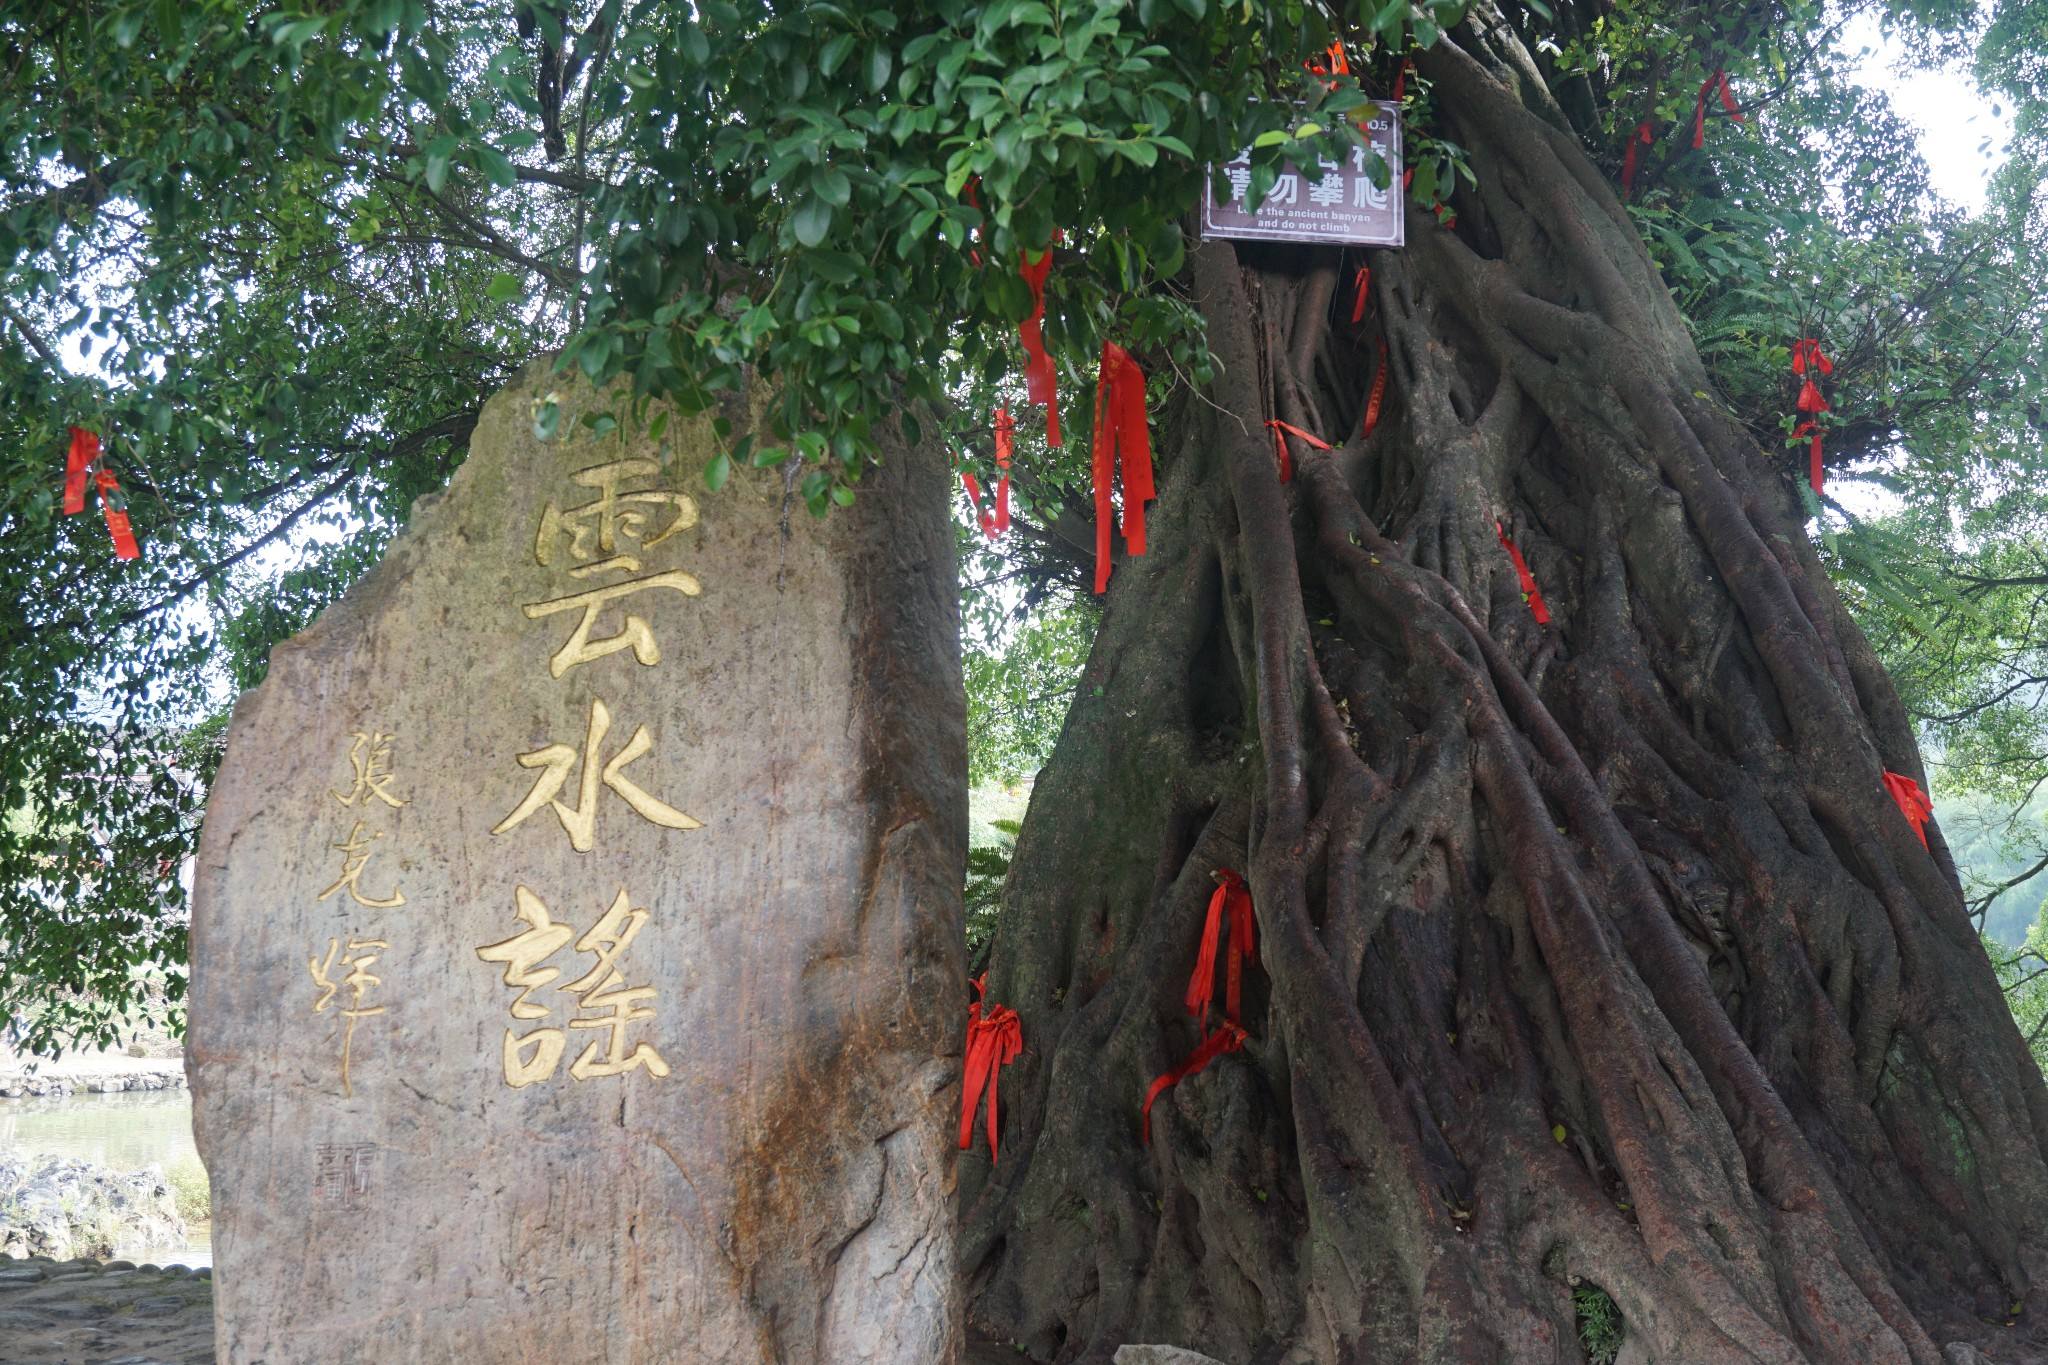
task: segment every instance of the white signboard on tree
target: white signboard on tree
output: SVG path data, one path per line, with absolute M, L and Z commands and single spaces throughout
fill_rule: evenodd
M 1205 180 L 1202 224 L 1204 236 L 1220 238 L 1388 246 L 1404 245 L 1404 224 L 1400 188 L 1402 169 L 1398 105 L 1375 101 L 1361 126 L 1370 144 L 1355 146 L 1342 162 L 1323 160 L 1311 172 L 1285 162 L 1279 177 L 1254 213 L 1246 209 L 1253 174 L 1249 147 L 1221 169 L 1229 198 L 1219 200 L 1214 174 Z M 1384 180 L 1377 178 L 1373 153 L 1385 162 Z

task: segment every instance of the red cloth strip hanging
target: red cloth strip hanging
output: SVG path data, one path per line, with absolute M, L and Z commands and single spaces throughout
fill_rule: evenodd
M 1155 496 L 1143 371 L 1124 349 L 1105 340 L 1099 370 L 1091 454 L 1096 526 L 1096 594 L 1106 591 L 1111 569 L 1112 481 L 1120 476 L 1122 489 L 1122 530 L 1128 555 L 1139 556 L 1146 554 L 1145 503 Z
M 996 464 L 1001 472 L 997 486 L 993 521 L 995 534 L 999 535 L 1008 530 L 1010 520 L 1009 507 L 1010 469 L 1014 454 L 1014 423 L 1005 407 L 999 407 L 996 412 L 994 427 Z
M 101 450 L 99 439 L 95 433 L 72 425 L 68 430 L 70 438 L 64 487 L 62 509 L 66 516 L 83 512 L 89 470 L 99 461 Z
M 1651 122 L 1646 120 L 1638 124 L 1628 143 L 1623 165 L 1621 179 L 1623 200 L 1629 198 L 1637 168 L 1638 146 L 1652 146 L 1654 139 Z
M 1809 438 L 1809 478 L 1811 487 L 1816 496 L 1822 494 L 1823 484 L 1822 444 L 1823 440 L 1822 428 L 1815 422 L 1809 420 L 1798 425 L 1793 432 L 1795 438 L 1803 436 Z
M 1383 335 L 1378 339 L 1376 368 L 1362 422 L 1362 436 L 1369 439 L 1379 422 L 1388 385 L 1389 355 L 1386 339 Z
M 1816 370 L 1820 375 L 1827 376 L 1833 374 L 1834 365 L 1822 350 L 1816 337 L 1801 337 L 1792 348 L 1791 364 L 1795 374 L 1805 375 L 1810 367 Z
M 115 547 L 116 559 L 131 560 L 139 557 L 139 546 L 133 534 L 126 508 L 125 499 L 114 476 L 102 457 L 95 471 L 103 514 Z
M 1412 58 L 1404 57 L 1398 70 L 1392 89 L 1392 100 L 1398 104 L 1404 100 L 1405 84 L 1412 62 Z
M 971 1149 L 975 1104 L 986 1086 L 986 1130 L 992 1163 L 998 1158 L 998 1082 L 1000 1069 L 1013 1061 L 1022 1051 L 1021 1020 L 1014 1010 L 1006 1006 L 988 1006 L 984 1014 L 985 998 L 971 1004 L 963 1076 L 962 1106 L 958 1145 L 961 1150 Z M 978 996 L 985 995 L 986 974 L 972 982 Z
M 1928 844 L 1925 827 L 1933 812 L 1930 798 L 1915 780 L 1907 776 L 1886 770 L 1883 776 L 1884 785 L 1925 848 Z
M 1181 1064 L 1156 1078 L 1150 1086 L 1141 1111 L 1141 1143 L 1150 1145 L 1150 1110 L 1161 1094 L 1181 1081 L 1200 1072 L 1218 1057 L 1241 1049 L 1248 1038 L 1245 1031 L 1234 1022 L 1226 1021 L 1204 1039 Z
M 125 500 L 116 477 L 108 466 L 97 433 L 73 426 L 68 429 L 70 434 L 62 508 L 64 515 L 83 513 L 88 476 L 97 487 L 104 516 L 114 544 L 117 560 L 137 559 L 140 552 L 127 513 Z
M 1052 251 L 1049 245 L 1036 263 L 1030 262 L 1026 253 L 1020 250 L 1020 274 L 1030 288 L 1033 301 L 1032 313 L 1020 324 L 1020 338 L 1027 357 L 1025 376 L 1027 401 L 1047 408 L 1047 438 L 1049 446 L 1058 447 L 1062 444 L 1058 421 L 1057 376 L 1053 361 L 1043 344 L 1044 285 L 1052 263 Z
M 1336 40 L 1329 45 L 1322 62 L 1311 61 L 1304 64 L 1305 69 L 1314 75 L 1349 75 L 1350 71 L 1341 40 Z
M 1371 269 L 1369 265 L 1359 267 L 1354 280 L 1354 298 L 1350 321 L 1355 325 L 1362 320 L 1368 303 Z
M 1717 69 L 1699 88 L 1692 145 L 1694 149 L 1704 148 L 1704 122 L 1708 95 L 1718 87 L 1719 99 L 1724 109 L 1731 118 L 1738 122 L 1746 122 L 1745 117 L 1732 95 L 1727 74 L 1724 69 Z
M 1225 1021 L 1235 1024 L 1242 1018 L 1240 1009 L 1242 963 L 1256 954 L 1254 907 L 1252 897 L 1241 875 L 1227 867 L 1214 873 L 1218 884 L 1209 904 L 1197 959 L 1184 996 L 1185 1007 L 1199 1021 L 1205 1021 L 1214 993 L 1216 959 L 1221 940 L 1227 937 Z
M 979 482 L 973 474 L 962 471 L 960 478 L 971 500 L 978 523 L 986 536 L 992 539 L 996 535 L 993 519 L 988 511 L 984 509 L 982 492 Z
M 1333 449 L 1330 444 L 1315 435 L 1292 424 L 1276 419 L 1268 419 L 1264 424 L 1273 431 L 1276 457 L 1280 483 L 1291 482 L 1292 469 L 1291 458 L 1284 433 L 1301 438 L 1317 449 L 1327 451 Z
M 1551 620 L 1545 601 L 1521 551 L 1507 535 L 1501 520 L 1496 520 L 1498 539 L 1509 555 L 1518 576 L 1521 591 L 1525 596 L 1534 618 L 1539 625 L 1549 625 Z

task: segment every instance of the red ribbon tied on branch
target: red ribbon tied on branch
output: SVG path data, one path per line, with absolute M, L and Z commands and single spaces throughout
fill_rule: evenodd
M 962 484 L 969 496 L 979 525 L 985 535 L 992 539 L 996 534 L 993 518 L 983 505 L 983 496 L 979 481 L 973 474 L 963 471 L 960 476 Z
M 1816 422 L 1809 420 L 1799 424 L 1793 432 L 1794 438 L 1809 437 L 1809 479 L 1812 490 L 1817 497 L 1822 493 L 1824 473 L 1822 460 L 1823 448 L 1823 430 Z
M 1887 770 L 1883 774 L 1884 785 L 1925 848 L 1928 844 L 1925 828 L 1933 813 L 1931 799 L 1915 780 L 1907 776 Z
M 1498 539 L 1509 555 L 1518 576 L 1521 591 L 1526 598 L 1533 616 L 1539 625 L 1548 625 L 1552 621 L 1545 601 L 1521 551 L 1507 535 L 1502 522 L 1497 519 L 1496 523 Z
M 68 452 L 62 509 L 66 516 L 84 511 L 87 479 L 89 475 L 97 486 L 104 516 L 114 543 L 117 560 L 131 560 L 139 557 L 139 546 L 133 534 L 127 513 L 125 500 L 116 477 L 108 466 L 97 434 L 72 425 L 69 429 L 70 441 Z
M 1052 251 L 1049 245 L 1036 263 L 1030 262 L 1026 253 L 1019 251 L 1020 274 L 1030 289 L 1033 302 L 1032 312 L 1019 326 L 1020 339 L 1027 356 L 1025 375 L 1027 401 L 1047 408 L 1047 442 L 1056 448 L 1063 444 L 1058 423 L 1057 377 L 1053 361 L 1043 344 L 1044 285 L 1052 264 Z
M 996 412 L 994 426 L 995 458 L 1000 474 L 996 492 L 992 534 L 998 535 L 1007 531 L 1010 522 L 1009 505 L 1010 471 L 1014 453 L 1014 423 L 1006 407 L 999 407 Z
M 1149 1145 L 1150 1134 L 1149 1115 L 1156 1100 L 1168 1089 L 1204 1069 L 1219 1056 L 1240 1050 L 1248 1038 L 1246 1032 L 1238 1024 L 1226 1020 L 1210 1033 L 1180 1065 L 1156 1078 L 1149 1089 L 1141 1111 L 1141 1143 Z
M 1323 62 L 1310 61 L 1303 64 L 1312 75 L 1349 75 L 1350 71 L 1341 40 L 1336 40 L 1331 43 L 1326 51 Z
M 1363 319 L 1368 302 L 1371 271 L 1369 265 L 1359 267 L 1354 280 L 1354 299 L 1350 320 L 1355 325 Z
M 1383 336 L 1378 340 L 1376 367 L 1362 421 L 1362 436 L 1369 439 L 1379 422 L 1388 385 L 1389 357 L 1387 340 Z
M 1746 122 L 1745 118 L 1731 92 L 1727 74 L 1724 69 L 1717 69 L 1699 88 L 1692 145 L 1695 150 L 1704 147 L 1704 123 L 1708 95 L 1717 88 L 1720 101 L 1727 114 L 1737 122 Z
M 1221 940 L 1227 937 L 1225 1021 L 1235 1024 L 1240 1018 L 1242 963 L 1256 954 L 1255 925 L 1252 897 L 1241 875 L 1230 869 L 1220 869 L 1215 874 L 1218 885 L 1209 903 L 1198 956 L 1184 996 L 1185 1007 L 1195 1019 L 1204 1023 L 1214 994 L 1217 955 Z
M 1802 376 L 1802 383 L 1796 404 L 1797 412 L 1815 414 L 1829 410 L 1829 406 L 1817 386 L 1816 376 L 1831 375 L 1834 367 L 1831 361 L 1821 350 L 1817 339 L 1805 336 L 1796 343 L 1792 352 L 1792 368 L 1795 374 Z
M 1333 449 L 1329 443 L 1309 432 L 1287 422 L 1269 418 L 1264 424 L 1274 432 L 1275 453 L 1279 479 L 1281 483 L 1291 482 L 1292 470 L 1291 458 L 1284 433 L 1290 434 L 1304 440 L 1314 448 L 1325 451 Z
M 985 999 L 978 999 L 970 1007 L 963 1079 L 962 1106 L 958 1145 L 963 1151 L 971 1148 L 976 1103 L 986 1086 L 986 1130 L 992 1163 L 998 1158 L 998 1081 L 1000 1069 L 1014 1060 L 1022 1050 L 1021 1020 L 1012 1008 L 999 1005 L 985 1007 Z M 978 997 L 985 996 L 986 973 L 972 982 Z
M 1638 124 L 1628 143 L 1623 163 L 1621 179 L 1623 200 L 1627 199 L 1631 192 L 1638 162 L 1638 146 L 1652 146 L 1654 139 L 1651 122 L 1646 120 Z
M 1127 352 L 1116 344 L 1104 341 L 1099 372 L 1091 453 L 1096 526 L 1095 593 L 1105 592 L 1111 572 L 1112 482 L 1120 473 L 1122 492 L 1122 530 L 1128 555 L 1141 556 L 1146 553 L 1145 503 L 1155 496 L 1143 371 Z

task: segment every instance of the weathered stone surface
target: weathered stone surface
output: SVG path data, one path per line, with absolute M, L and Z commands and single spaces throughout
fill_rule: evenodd
M 1209 1356 L 1180 1347 L 1155 1344 L 1127 1344 L 1119 1347 L 1114 1356 L 1114 1365 L 1224 1365 Z
M 212 1287 L 206 1278 L 180 1268 L 110 1275 L 91 1262 L 0 1261 L 0 1351 L 0 1360 L 9 1365 L 201 1365 L 214 1360 Z
M 195 895 L 189 1065 L 199 1143 L 212 1180 L 222 1360 L 950 1362 L 960 1349 L 952 1250 L 950 1124 L 963 1015 L 959 901 L 965 841 L 964 735 L 946 469 L 935 451 L 894 451 L 851 507 L 817 523 L 772 470 L 703 492 L 708 425 L 679 423 L 659 442 L 584 435 L 569 391 L 556 442 L 534 439 L 534 376 L 491 401 L 448 493 L 422 503 L 378 570 L 273 659 L 267 681 L 240 700 L 205 823 Z M 658 574 L 661 582 L 584 614 L 563 598 Z M 609 529 L 596 507 L 608 477 L 618 498 Z

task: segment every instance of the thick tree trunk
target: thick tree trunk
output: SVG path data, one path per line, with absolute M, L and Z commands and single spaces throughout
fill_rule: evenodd
M 2005 1011 L 1936 830 L 1925 851 L 1881 782 L 1886 768 L 1922 777 L 1904 712 L 1808 547 L 1787 478 L 1714 398 L 1682 322 L 1613 194 L 1558 119 L 1525 55 L 1469 28 L 1423 57 L 1449 137 L 1470 150 L 1479 188 L 1459 201 L 1456 233 L 1414 221 L 1409 248 L 1374 259 L 1374 313 L 1352 329 L 1334 254 L 1204 245 L 1193 268 L 1222 379 L 1172 421 L 1150 556 L 1121 564 L 1103 631 L 1018 843 L 987 993 L 1022 1013 L 1027 1052 L 1003 1077 L 1001 1164 L 981 1144 L 963 1161 L 964 1261 L 976 1330 L 1049 1360 L 1104 1360 L 1118 1341 L 1173 1341 L 1233 1362 L 1580 1360 L 1572 1285 L 1604 1289 L 1655 1361 L 1942 1361 L 1946 1342 L 1975 1342 L 1997 1359 L 2038 1359 L 2048 1247 L 2048 1096 Z M 1244 870 L 1256 899 L 1260 960 L 1246 982 L 1247 1046 L 1165 1094 L 1141 1146 L 1138 1109 L 1150 1081 L 1189 1054 L 1199 1035 L 1181 1006 L 1216 868 Z M 1277 482 L 1266 416 L 1349 440 L 1327 457 L 1296 446 L 1293 482 Z M 1527 553 L 1557 622 L 1540 628 L 1523 602 L 1495 518 Z M 1389 411 L 1370 440 L 1357 435 L 1379 335 L 1392 363 Z

